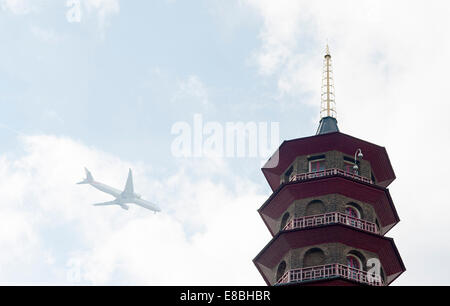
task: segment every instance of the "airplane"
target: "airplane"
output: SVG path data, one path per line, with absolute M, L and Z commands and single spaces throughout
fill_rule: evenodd
M 155 204 L 145 200 L 141 199 L 141 195 L 134 192 L 132 173 L 131 168 L 129 171 L 127 180 L 124 191 L 121 191 L 114 188 L 101 183 L 94 180 L 92 175 L 90 171 L 85 167 L 86 177 L 83 181 L 76 184 L 88 184 L 101 191 L 109 194 L 115 197 L 115 200 L 106 202 L 93 204 L 95 206 L 102 206 L 119 205 L 123 209 L 128 210 L 129 208 L 128 204 L 135 204 L 155 212 L 155 213 L 160 211 L 159 207 Z

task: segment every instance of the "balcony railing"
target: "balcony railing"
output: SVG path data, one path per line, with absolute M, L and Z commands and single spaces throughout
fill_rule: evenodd
M 384 286 L 380 275 L 371 275 L 365 271 L 340 264 L 329 264 L 326 265 L 296 269 L 287 271 L 278 281 L 276 285 L 319 280 L 332 278 L 335 277 L 340 277 L 358 282 L 363 284 L 375 286 Z
M 378 228 L 376 224 L 374 223 L 357 218 L 338 212 L 333 212 L 324 214 L 309 216 L 292 219 L 282 230 L 287 230 L 298 229 L 316 226 L 321 225 L 333 224 L 337 223 L 344 224 L 372 233 L 379 234 Z
M 301 181 L 314 178 L 331 176 L 336 175 L 337 175 L 345 177 L 349 177 L 363 182 L 373 184 L 372 180 L 362 176 L 336 168 L 331 168 L 324 170 L 320 171 L 312 172 L 297 174 L 292 174 L 289 178 L 289 182 Z

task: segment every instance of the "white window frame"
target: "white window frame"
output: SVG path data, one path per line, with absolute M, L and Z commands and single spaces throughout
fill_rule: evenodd
M 310 160 L 309 163 L 309 171 L 310 173 L 313 172 L 312 169 L 311 164 L 317 162 L 323 162 L 321 161 L 325 162 L 326 159 L 325 158 L 321 158 L 321 159 Z M 323 169 L 326 170 L 326 168 Z

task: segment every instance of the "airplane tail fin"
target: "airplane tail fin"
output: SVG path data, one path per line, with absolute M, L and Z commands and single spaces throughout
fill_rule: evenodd
M 132 172 L 130 168 L 129 171 L 128 176 L 125 188 L 122 194 L 126 196 L 135 196 L 133 184 Z
M 86 177 L 83 181 L 82 181 L 76 184 L 89 184 L 93 182 L 93 177 L 90 171 L 86 168 L 85 167 Z

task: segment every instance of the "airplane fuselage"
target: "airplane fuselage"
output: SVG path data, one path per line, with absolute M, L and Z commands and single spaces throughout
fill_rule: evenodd
M 119 198 L 122 192 L 119 190 L 109 186 L 105 184 L 94 181 L 90 183 L 90 185 L 97 189 L 101 191 L 109 194 L 117 198 L 118 196 Z
M 126 202 L 127 200 L 140 199 L 141 195 L 135 193 L 134 192 L 132 196 L 124 196 L 122 192 L 119 190 L 102 183 L 94 181 L 93 182 L 89 184 L 97 189 L 101 191 L 109 194 L 115 197 L 119 200 L 124 203 L 135 203 L 133 202 Z M 145 200 L 141 200 L 141 201 L 146 202 Z M 148 202 L 149 203 L 151 204 L 152 203 Z

